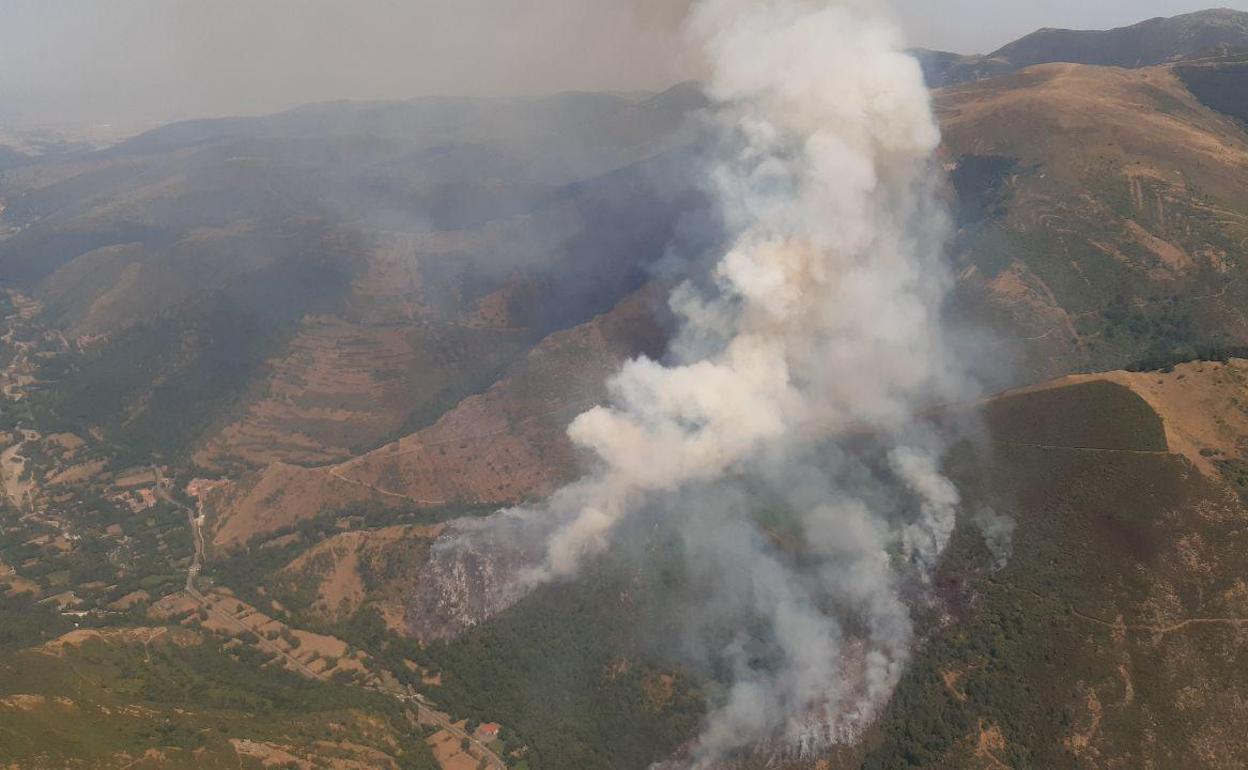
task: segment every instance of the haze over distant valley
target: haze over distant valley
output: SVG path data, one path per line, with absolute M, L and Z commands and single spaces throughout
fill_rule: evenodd
M 13 2 L 0 28 L 0 767 L 471 770 L 864 770 L 1246 766 L 1248 583 L 1248 76 L 1248 11 L 1165 2 L 935 3 L 832 0 L 287 2 Z
M 208 4 L 185 0 L 111 0 L 108 4 L 55 0 L 8 0 L 0 36 L 0 127 L 73 129 L 73 136 L 107 141 L 172 120 L 275 112 L 310 102 L 340 99 L 399 99 L 431 95 L 531 95 L 569 90 L 609 91 L 658 90 L 705 75 L 706 66 L 680 33 L 690 0 L 485 0 L 392 2 L 364 0 L 347 4 L 326 0 L 222 0 Z M 1108 0 L 1094 3 L 1054 0 L 1003 5 L 991 0 L 891 0 L 911 46 L 965 54 L 984 54 L 1039 28 L 1104 29 L 1208 8 L 1196 0 Z M 1246 12 L 1248 3 L 1226 0 L 1225 7 Z

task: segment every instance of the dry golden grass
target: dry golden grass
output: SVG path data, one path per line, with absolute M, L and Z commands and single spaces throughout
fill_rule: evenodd
M 201 635 L 188 629 L 159 627 L 132 627 L 128 628 L 98 629 L 76 629 L 46 643 L 39 648 L 40 652 L 62 658 L 71 650 L 92 642 L 117 645 L 148 645 L 159 643 L 183 647 L 199 645 L 203 640 Z
M 1099 380 L 1114 382 L 1128 387 L 1146 401 L 1162 418 L 1169 447 L 1186 458 L 1206 476 L 1216 479 L 1220 475 L 1214 461 L 1226 457 L 1240 457 L 1248 440 L 1248 360 L 1234 359 L 1225 364 L 1218 362 L 1195 362 L 1177 366 L 1170 372 L 1114 372 L 1086 375 L 1074 375 L 1040 385 L 1035 388 L 1048 388 Z
M 431 735 L 427 740 L 442 770 L 476 770 L 480 763 L 478 758 L 463 750 L 461 739 L 446 730 L 442 730 Z

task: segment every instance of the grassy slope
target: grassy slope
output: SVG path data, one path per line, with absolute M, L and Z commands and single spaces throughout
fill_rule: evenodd
M 1020 426 L 1002 415 L 1026 414 L 1060 399 L 1091 398 L 1090 406 L 1125 417 L 1108 432 L 1091 436 L 1075 408 L 1067 424 L 1071 446 L 1117 443 L 1119 451 L 1094 451 L 997 444 L 987 480 L 1016 503 L 1017 528 L 1013 555 L 1007 567 L 991 573 L 980 536 L 965 528 L 959 531 L 940 584 L 955 609 L 933 633 L 897 692 L 865 768 L 1109 767 L 1179 767 L 1195 760 L 1201 767 L 1239 767 L 1248 749 L 1241 730 L 1248 676 L 1236 662 L 1246 641 L 1234 625 L 1192 619 L 1248 618 L 1244 600 L 1242 511 L 1226 490 L 1200 475 L 1184 457 L 1156 452 L 1159 420 L 1123 387 L 1085 387 L 1013 395 L 994 403 L 989 428 L 1018 442 Z M 1037 424 L 1032 443 L 1062 444 L 1049 425 Z M 1139 439 L 1131 445 L 1119 440 L 1133 432 Z
M 995 399 L 984 407 L 984 416 L 992 426 L 994 441 L 1007 444 L 1070 446 L 1099 449 L 1166 452 L 1167 443 L 1161 417 L 1139 396 L 1124 386 L 1106 381 L 1097 380 L 1065 387 L 1043 389 L 1028 393 L 1025 397 L 1011 396 Z

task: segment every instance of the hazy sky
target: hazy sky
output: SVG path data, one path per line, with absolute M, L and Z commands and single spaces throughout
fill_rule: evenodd
M 1153 17 L 1174 15 L 1217 7 L 1248 11 L 1248 0 L 892 0 L 915 45 L 965 53 L 987 53 L 1023 35 L 1042 27 L 1081 29 L 1105 29 L 1127 25 Z
M 263 112 L 331 98 L 397 98 L 432 93 L 515 93 L 578 89 L 658 88 L 689 71 L 679 59 L 676 28 L 687 0 L 0 0 L 0 122 L 62 122 L 137 123 L 193 116 Z M 1209 3 L 1189 0 L 892 0 L 915 45 L 971 52 L 987 51 L 1040 26 L 1100 28 L 1207 7 Z M 1223 0 L 1223 4 L 1248 10 L 1248 0 Z

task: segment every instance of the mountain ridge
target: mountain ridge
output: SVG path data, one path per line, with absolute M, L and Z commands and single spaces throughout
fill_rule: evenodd
M 1219 8 L 1170 17 L 1158 17 L 1127 26 L 1106 30 L 1076 30 L 1057 28 L 1042 28 L 1009 43 L 988 54 L 968 55 L 922 49 L 915 52 L 924 68 L 929 84 L 938 88 L 1012 73 L 1035 65 L 1061 62 L 1130 68 L 1153 66 L 1176 60 L 1248 50 L 1248 12 Z

